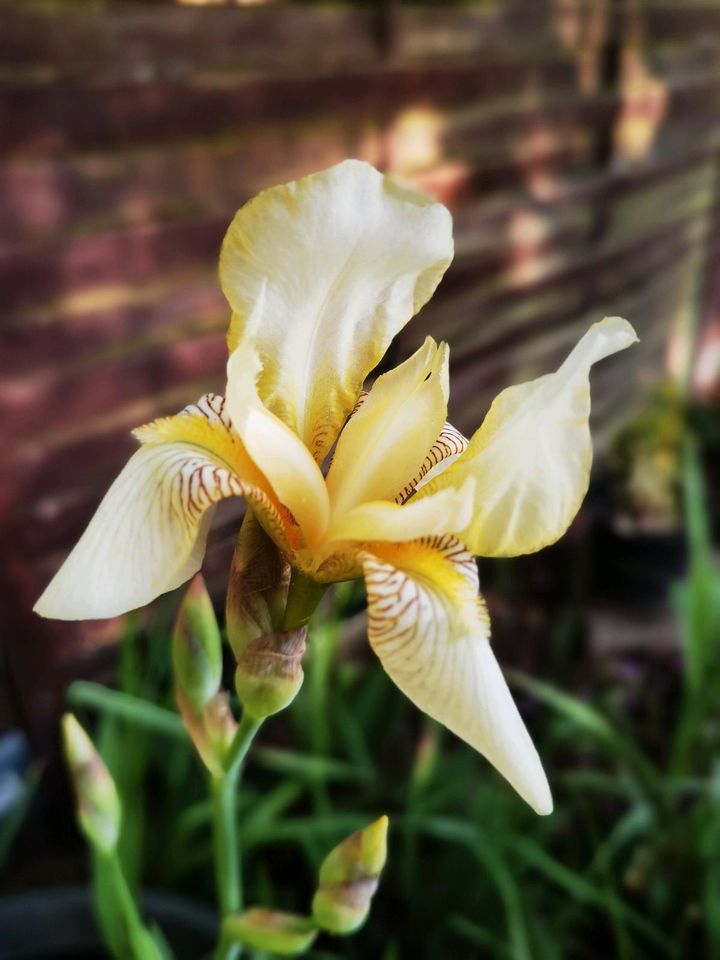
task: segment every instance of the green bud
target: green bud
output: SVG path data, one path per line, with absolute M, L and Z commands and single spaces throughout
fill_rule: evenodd
M 313 915 L 320 928 L 336 934 L 349 934 L 358 929 L 367 918 L 372 898 L 378 886 L 380 874 L 386 861 L 388 820 L 387 816 L 383 816 L 367 827 L 353 834 L 332 850 L 321 866 L 319 876 L 319 885 L 313 901 Z
M 176 688 L 176 700 L 186 731 L 203 763 L 214 777 L 223 774 L 226 757 L 237 730 L 237 723 L 231 710 L 227 693 L 220 691 L 200 710 L 196 709 L 183 694 L 181 688 Z
M 191 582 L 180 607 L 173 635 L 173 661 L 176 685 L 195 710 L 202 710 L 219 691 L 222 675 L 222 645 L 220 632 L 212 603 L 206 588 L 202 575 L 198 574 Z
M 278 712 L 290 704 L 297 694 L 302 684 L 304 675 L 301 663 L 305 650 L 306 626 L 286 632 L 272 632 L 259 637 L 247 644 L 238 656 L 235 683 L 238 695 L 247 713 L 258 720 Z
M 120 802 L 114 782 L 102 759 L 85 731 L 72 714 L 65 714 L 62 720 L 62 729 L 65 755 L 76 795 L 78 823 L 83 833 L 90 842 L 102 852 L 109 853 L 116 849 L 120 830 L 121 816 Z
M 251 908 L 240 914 L 227 917 L 223 923 L 223 938 L 231 942 L 240 942 L 253 948 L 281 955 L 296 955 L 304 952 L 311 946 L 317 935 L 317 929 L 312 919 L 293 914 L 259 908 Z

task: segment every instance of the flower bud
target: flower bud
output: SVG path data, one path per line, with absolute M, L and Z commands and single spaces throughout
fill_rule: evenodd
M 115 784 L 107 768 L 86 732 L 72 714 L 65 714 L 62 720 L 62 729 L 65 755 L 76 795 L 78 823 L 82 832 L 91 843 L 102 852 L 109 853 L 116 848 L 120 831 L 121 807 Z
M 291 570 L 289 565 L 271 539 L 265 532 L 253 514 L 248 512 L 245 517 L 236 543 L 231 566 L 226 604 L 226 621 L 229 643 L 238 658 L 247 645 L 261 636 L 270 633 L 280 625 L 288 592 Z
M 196 709 L 184 695 L 180 688 L 176 688 L 176 700 L 187 732 L 199 756 L 211 775 L 218 776 L 223 773 L 226 756 L 237 730 L 237 723 L 230 707 L 227 693 L 219 692 L 200 710 Z
M 262 719 L 283 709 L 291 703 L 301 687 L 304 675 L 301 662 L 305 651 L 306 626 L 295 630 L 283 632 L 271 632 L 261 636 L 247 644 L 238 656 L 235 680 L 237 693 L 247 713 L 257 719 Z
M 206 588 L 202 575 L 198 574 L 191 582 L 180 607 L 173 635 L 173 662 L 176 685 L 196 710 L 202 710 L 219 690 L 222 676 L 222 646 L 220 632 L 212 603 Z
M 353 834 L 332 850 L 321 866 L 319 876 L 319 885 L 313 901 L 313 915 L 320 928 L 336 934 L 349 934 L 358 929 L 364 922 L 369 912 L 371 900 L 379 884 L 379 876 L 386 861 L 388 820 L 387 816 L 383 816 L 367 827 Z
M 239 942 L 256 949 L 280 955 L 296 955 L 304 952 L 310 947 L 317 935 L 317 929 L 312 919 L 293 914 L 259 908 L 250 908 L 240 914 L 227 917 L 223 924 L 223 936 L 232 942 Z

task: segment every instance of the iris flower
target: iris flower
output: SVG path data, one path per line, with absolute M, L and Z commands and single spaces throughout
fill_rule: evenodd
M 226 498 L 241 496 L 293 567 L 320 583 L 365 576 L 369 641 L 392 680 L 420 708 L 484 754 L 538 813 L 550 813 L 553 804 L 545 773 L 492 651 L 487 611 L 480 595 L 475 556 L 512 556 L 534 552 L 559 539 L 574 518 L 587 489 L 591 460 L 589 371 L 592 364 L 636 341 L 631 325 L 611 317 L 589 328 L 557 371 L 502 391 L 469 441 L 446 421 L 448 396 L 448 345 L 429 338 L 409 359 L 377 378 L 366 394 L 362 384 L 384 355 L 392 339 L 430 298 L 453 257 L 451 214 L 441 204 L 401 187 L 363 162 L 348 161 L 301 180 L 265 191 L 238 211 L 222 243 L 220 282 L 232 310 L 225 396 L 208 394 L 175 416 L 159 419 L 134 431 L 140 445 L 111 487 L 84 534 L 34 608 L 43 616 L 64 619 L 104 618 L 130 611 L 183 584 L 200 568 L 215 505 Z

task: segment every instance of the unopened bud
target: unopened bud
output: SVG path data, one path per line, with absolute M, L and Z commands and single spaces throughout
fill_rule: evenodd
M 173 635 L 173 662 L 176 685 L 194 708 L 201 711 L 219 690 L 222 676 L 222 645 L 220 632 L 212 603 L 201 574 L 197 574 L 191 583 L 182 602 L 177 618 Z
M 253 640 L 273 631 L 279 624 L 284 610 L 289 587 L 291 568 L 272 540 L 265 532 L 254 515 L 249 512 L 245 516 L 234 550 L 230 572 L 226 605 L 226 622 L 229 642 L 237 658 Z
M 225 759 L 237 730 L 237 723 L 230 707 L 227 693 L 219 692 L 200 710 L 196 709 L 183 694 L 180 688 L 176 688 L 176 699 L 186 730 L 200 758 L 212 776 L 220 776 L 224 770 Z
M 358 929 L 364 922 L 368 915 L 372 898 L 378 886 L 380 874 L 386 861 L 388 820 L 387 816 L 383 816 L 367 827 L 353 834 L 332 850 L 321 866 L 319 876 L 319 885 L 313 901 L 313 915 L 320 928 L 336 934 L 349 934 Z
M 297 694 L 303 682 L 302 658 L 305 651 L 306 626 L 286 632 L 271 632 L 261 636 L 247 644 L 239 654 L 235 679 L 237 693 L 247 713 L 258 720 L 278 712 L 290 704 Z
M 120 802 L 114 782 L 107 768 L 86 732 L 72 714 L 65 714 L 62 720 L 62 729 L 65 755 L 76 795 L 78 823 L 86 838 L 102 852 L 109 853 L 116 848 L 120 831 L 121 815 Z
M 256 949 L 280 955 L 295 955 L 303 953 L 310 947 L 317 935 L 317 929 L 312 919 L 294 914 L 257 908 L 251 908 L 240 914 L 227 917 L 223 924 L 223 936 L 231 942 L 239 942 Z

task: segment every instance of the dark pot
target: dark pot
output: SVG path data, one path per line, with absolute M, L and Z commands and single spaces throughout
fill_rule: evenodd
M 0 960 L 108 960 L 108 954 L 103 948 L 91 907 L 88 890 L 79 888 L 62 888 L 17 895 L 0 901 Z M 143 914 L 159 926 L 175 953 L 177 960 L 199 960 L 212 950 L 216 939 L 217 919 L 212 911 L 189 902 L 161 894 L 151 893 L 143 897 Z

